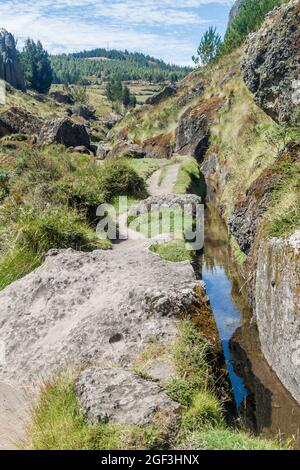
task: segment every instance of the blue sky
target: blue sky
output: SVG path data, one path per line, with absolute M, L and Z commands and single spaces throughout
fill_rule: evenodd
M 234 0 L 88 0 L 40 0 L 36 2 L 24 0 L 0 0 L 0 28 L 4 27 L 15 35 L 20 47 L 28 35 L 34 39 L 40 39 L 49 52 L 56 53 L 77 51 L 99 47 L 106 47 L 144 52 L 172 63 L 185 65 L 191 63 L 191 57 L 196 49 L 202 34 L 209 26 L 214 25 L 222 35 L 225 30 L 228 18 L 228 14 Z

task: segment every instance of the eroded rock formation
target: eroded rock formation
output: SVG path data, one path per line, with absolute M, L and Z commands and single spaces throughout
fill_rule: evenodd
M 267 17 L 261 29 L 249 37 L 246 47 L 245 56 L 241 65 L 243 77 L 247 86 L 254 95 L 256 103 L 277 122 L 283 122 L 291 119 L 295 110 L 300 104 L 300 91 L 299 74 L 300 62 L 299 55 L 300 33 L 300 0 L 294 0 L 272 11 Z
M 300 402 L 300 378 L 299 374 L 300 356 L 300 340 L 299 336 L 300 326 L 300 315 L 299 311 L 300 301 L 300 231 L 296 231 L 291 237 L 284 239 L 277 239 L 263 240 L 260 245 L 256 281 L 256 315 L 262 351 L 268 362 L 282 382 L 298 402 Z
M 69 119 L 57 119 L 49 122 L 44 125 L 39 136 L 39 143 L 42 145 L 47 145 L 55 143 L 64 145 L 67 147 L 74 147 L 83 146 L 89 149 L 90 145 L 90 138 L 85 126 L 84 125 L 76 124 Z
M 20 133 L 28 135 L 39 134 L 45 121 L 34 115 L 23 108 L 19 108 L 13 107 L 5 111 L 0 114 L 0 137 L 16 133 Z
M 16 44 L 13 35 L 9 33 L 4 29 L 0 29 L 0 78 L 6 81 L 14 87 L 19 89 L 24 90 L 25 86 L 23 73 L 16 48 Z

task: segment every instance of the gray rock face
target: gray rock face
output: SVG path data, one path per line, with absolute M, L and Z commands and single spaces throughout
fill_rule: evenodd
M 89 107 L 85 105 L 81 104 L 74 104 L 70 109 L 70 114 L 75 116 L 79 116 L 85 119 L 86 120 L 94 120 L 95 118 L 95 112 Z
M 236 0 L 234 4 L 231 9 L 229 16 L 228 29 L 231 27 L 233 22 L 237 16 L 240 12 L 245 2 L 245 0 Z
M 296 231 L 294 235 L 286 239 L 277 239 L 265 240 L 260 244 L 256 281 L 256 317 L 262 350 L 268 362 L 281 381 L 300 404 L 300 338 L 299 334 L 300 328 L 300 231 Z
M 38 140 L 41 145 L 47 145 L 55 143 L 64 145 L 67 147 L 74 147 L 83 146 L 89 148 L 90 146 L 90 138 L 86 129 L 84 125 L 76 124 L 69 119 L 59 119 L 48 122 L 44 125 L 39 136 Z
M 183 195 L 169 194 L 165 194 L 167 195 L 152 196 L 136 204 L 130 208 L 129 212 L 129 216 L 137 214 L 144 214 L 154 210 L 168 209 L 172 209 L 185 208 L 187 211 L 187 213 L 193 213 L 196 206 L 202 204 L 202 200 L 201 197 L 191 194 Z
M 181 406 L 169 398 L 157 384 L 145 380 L 131 372 L 117 368 L 112 369 L 106 368 L 91 368 L 84 371 L 80 376 L 76 384 L 76 393 L 82 410 L 89 422 L 93 424 L 109 422 L 128 425 L 137 425 L 144 426 L 155 425 L 159 413 L 163 414 L 165 423 L 170 427 L 171 422 L 175 426 L 179 418 Z
M 155 94 L 147 99 L 145 103 L 147 105 L 154 105 L 158 104 L 164 100 L 176 94 L 177 93 L 177 89 L 175 87 L 171 86 L 166 86 L 163 90 Z
M 5 29 L 0 29 L 0 78 L 6 81 L 14 87 L 23 90 L 25 89 L 24 79 L 23 72 L 18 56 L 16 48 L 15 40 L 12 34 L 8 33 Z
M 300 31 L 300 15 L 299 0 L 294 0 L 270 13 L 267 17 L 262 27 L 257 33 L 250 36 L 246 45 L 245 56 L 241 65 L 242 72 L 245 83 L 253 94 L 256 102 L 261 108 L 277 122 L 284 122 L 289 120 L 300 103 L 299 70 L 300 66 L 299 53 Z
M 96 156 L 99 160 L 105 160 L 112 148 L 108 143 L 104 142 L 100 142 L 97 147 Z
M 189 102 L 194 100 L 195 98 L 200 96 L 204 91 L 204 85 L 201 83 L 200 83 L 187 92 L 182 96 L 179 98 L 178 103 L 179 106 L 182 107 L 186 106 Z
M 120 141 L 112 148 L 111 153 L 110 151 L 111 156 L 117 156 L 117 155 L 121 156 L 125 156 L 129 158 L 134 158 L 139 159 L 144 158 L 147 156 L 147 152 L 137 144 Z
M 39 134 L 41 130 L 44 123 L 40 118 L 30 113 L 22 108 L 18 108 L 14 107 L 9 109 L 5 111 L 0 114 L 0 137 L 16 133 L 22 133 L 28 135 Z
M 67 367 L 77 368 L 85 364 L 104 364 L 128 368 L 133 364 L 140 351 L 149 345 L 153 336 L 164 345 L 177 335 L 177 313 L 181 310 L 180 306 L 184 303 L 183 315 L 186 311 L 187 297 L 192 303 L 190 292 L 196 287 L 203 289 L 203 284 L 195 279 L 194 271 L 189 263 L 168 263 L 148 250 L 147 243 L 132 242 L 128 241 L 111 251 L 97 251 L 90 253 L 75 252 L 71 250 L 52 251 L 42 266 L 27 276 L 11 285 L 0 293 L 0 339 L 5 346 L 5 361 L 0 362 L 0 380 L 10 380 L 14 383 L 31 382 L 38 383 L 39 378 L 46 378 Z M 159 298 L 168 300 L 162 307 Z
M 189 108 L 183 115 L 180 120 L 179 125 L 176 131 L 176 139 L 175 152 L 182 154 L 190 154 L 197 157 L 201 155 L 203 149 L 207 147 L 208 143 L 208 139 L 209 125 L 207 116 L 203 113 L 193 113 L 193 109 Z
M 230 230 L 236 239 L 241 249 L 244 253 L 249 254 L 251 248 L 257 234 L 262 218 L 267 210 L 269 209 L 274 185 L 281 176 L 274 171 L 270 170 L 265 170 L 256 181 L 255 180 L 247 191 L 246 195 L 242 197 L 236 205 L 230 218 L 229 223 Z

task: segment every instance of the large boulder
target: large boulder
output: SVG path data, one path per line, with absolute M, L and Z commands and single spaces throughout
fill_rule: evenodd
M 153 339 L 163 345 L 174 339 L 178 332 L 178 310 L 185 298 L 183 315 L 187 311 L 187 300 L 190 299 L 190 315 L 196 315 L 193 295 L 186 296 L 197 286 L 203 290 L 203 284 L 196 280 L 192 266 L 188 263 L 169 263 L 152 253 L 145 244 L 137 248 L 136 243 L 125 243 L 115 250 L 109 251 L 97 250 L 91 253 L 77 252 L 71 250 L 53 251 L 47 256 L 43 265 L 31 273 L 0 292 L 0 339 L 6 346 L 6 361 L 0 361 L 0 380 L 11 380 L 18 383 L 32 381 L 37 384 L 39 379 L 50 377 L 57 371 L 69 366 L 75 369 L 85 364 L 112 364 L 124 368 L 133 367 L 139 353 L 151 344 Z M 158 291 L 164 300 L 164 306 L 168 305 L 168 312 L 162 309 L 158 296 Z
M 14 87 L 23 90 L 25 89 L 24 77 L 22 68 L 19 59 L 17 51 L 16 46 L 15 40 L 12 34 L 8 33 L 5 29 L 0 29 L 0 78 L 6 81 Z
M 82 410 L 88 421 L 92 424 L 111 422 L 125 425 L 156 426 L 158 415 L 163 415 L 165 425 L 175 427 L 180 415 L 181 406 L 176 402 L 169 398 L 158 384 L 148 381 L 138 376 L 132 372 L 118 368 L 89 368 L 82 372 L 76 383 L 76 393 Z
M 170 132 L 166 134 L 161 134 L 157 136 L 146 139 L 143 143 L 143 148 L 147 154 L 151 158 L 168 159 L 172 156 L 174 149 L 174 144 L 173 140 L 174 140 L 173 134 L 174 133 Z
M 90 138 L 85 126 L 83 125 L 76 124 L 69 119 L 62 118 L 51 121 L 45 124 L 42 129 L 38 140 L 41 145 L 47 145 L 55 143 L 64 145 L 67 147 L 74 147 L 83 146 L 89 148 L 90 146 Z
M 120 141 L 122 142 L 118 142 L 112 149 L 110 153 L 112 157 L 113 156 L 123 156 L 123 157 L 139 159 L 144 158 L 147 156 L 147 152 L 137 144 Z
M 74 100 L 73 96 L 69 93 L 64 93 L 58 90 L 57 91 L 51 92 L 49 95 L 50 97 L 59 103 L 65 104 L 68 105 L 72 105 L 74 104 Z
M 299 72 L 300 64 L 299 55 L 300 33 L 300 0 L 294 0 L 274 10 L 269 14 L 260 30 L 249 37 L 246 45 L 245 56 L 241 65 L 242 72 L 245 83 L 253 94 L 256 102 L 263 110 L 277 122 L 289 121 L 300 102 L 299 97 Z
M 16 133 L 20 133 L 28 135 L 39 134 L 42 128 L 44 121 L 22 108 L 12 107 L 5 111 L 0 114 L 0 137 Z
M 189 154 L 198 158 L 202 158 L 204 151 L 208 145 L 209 125 L 211 119 L 221 106 L 223 102 L 220 98 L 215 97 L 201 102 L 197 106 L 188 108 L 183 114 L 180 119 L 178 128 L 176 130 L 175 139 L 176 137 L 175 152 L 181 154 Z
M 163 90 L 151 96 L 147 99 L 145 103 L 148 105 L 154 105 L 158 104 L 164 100 L 176 94 L 178 92 L 177 91 L 176 87 L 170 86 L 166 86 Z
M 77 104 L 79 103 L 75 104 L 70 108 L 70 114 L 72 115 L 81 117 L 86 120 L 94 120 L 95 118 L 95 111 L 90 108 L 90 107 L 83 104 Z

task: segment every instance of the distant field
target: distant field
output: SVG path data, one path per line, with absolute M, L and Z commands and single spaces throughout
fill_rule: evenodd
M 87 87 L 87 91 L 89 98 L 90 105 L 95 109 L 98 116 L 100 117 L 104 117 L 111 113 L 112 108 L 105 95 L 105 91 L 106 83 L 99 85 L 92 85 Z M 131 93 L 136 96 L 137 102 L 139 104 L 144 104 L 147 98 L 155 93 L 159 91 L 164 84 L 156 84 L 145 82 L 139 81 L 141 82 L 124 82 L 129 88 Z M 51 91 L 64 89 L 62 85 L 53 85 Z

